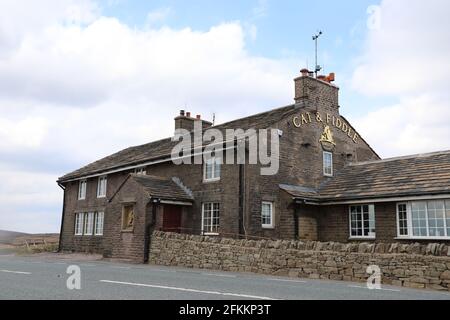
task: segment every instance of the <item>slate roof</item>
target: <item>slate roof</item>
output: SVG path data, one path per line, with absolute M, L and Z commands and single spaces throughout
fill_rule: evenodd
M 139 175 L 131 174 L 130 178 L 134 180 L 143 187 L 146 192 L 147 192 L 149 197 L 155 198 L 159 198 L 162 200 L 185 201 L 193 201 L 192 195 L 175 182 L 173 179 L 146 175 Z
M 62 182 L 92 175 L 129 166 L 142 164 L 146 162 L 169 158 L 173 147 L 179 142 L 172 142 L 170 138 L 164 139 L 138 146 L 128 148 L 89 164 L 77 170 L 60 177 L 57 181 Z M 212 127 L 220 130 L 232 129 L 267 128 L 272 124 L 278 122 L 284 117 L 297 111 L 301 107 L 305 106 L 306 102 L 303 104 L 290 105 L 236 120 Z
M 305 193 L 305 189 L 299 189 L 299 187 L 279 185 L 280 187 L 295 198 L 314 200 L 320 202 L 330 202 L 334 201 L 397 197 L 423 195 L 450 194 L 450 151 L 439 152 L 367 162 L 356 163 L 349 165 L 342 170 L 332 179 L 325 183 L 318 189 Z

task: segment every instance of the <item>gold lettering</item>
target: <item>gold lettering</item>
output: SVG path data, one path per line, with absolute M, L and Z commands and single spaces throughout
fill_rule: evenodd
M 337 128 L 341 128 L 342 124 L 342 123 L 341 119 L 337 118 L 336 120 L 336 124 L 335 124 Z
M 300 120 L 298 116 L 295 116 L 293 119 L 293 123 L 295 127 L 299 128 L 301 127 L 301 123 L 299 123 L 299 119 Z
M 308 124 L 308 122 L 303 113 L 301 116 L 302 120 L 302 124 Z
M 342 127 L 342 131 L 345 133 L 347 133 L 348 127 L 349 126 L 345 123 L 343 123 Z
M 333 115 L 332 119 L 332 123 L 334 127 L 335 125 L 335 118 Z
M 329 124 L 331 119 L 331 115 L 327 113 L 326 116 L 327 119 L 326 120 L 327 124 Z
M 352 138 L 351 134 L 352 130 L 352 129 L 350 126 L 349 129 L 347 133 L 347 136 L 350 138 Z
M 323 122 L 321 115 L 318 111 L 316 114 L 316 121 L 319 122 Z
M 308 111 L 307 114 L 309 122 L 310 124 L 312 121 L 311 115 Z
M 354 143 L 357 143 L 358 141 L 359 136 L 357 135 L 359 134 L 355 133 L 353 139 Z

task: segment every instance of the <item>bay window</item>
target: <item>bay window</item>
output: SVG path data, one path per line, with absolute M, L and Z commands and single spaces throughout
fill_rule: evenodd
M 397 204 L 397 222 L 398 238 L 415 238 L 450 239 L 450 200 L 436 200 L 434 201 L 416 201 Z

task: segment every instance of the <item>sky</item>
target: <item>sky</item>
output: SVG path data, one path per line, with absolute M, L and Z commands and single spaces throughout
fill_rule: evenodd
M 278 0 L 215 1 L 197 0 L 184 1 L 92 0 L 0 0 L 0 180 L 0 229 L 30 232 L 59 232 L 62 206 L 62 191 L 55 182 L 59 176 L 124 148 L 167 137 L 173 133 L 173 119 L 182 108 L 209 119 L 215 114 L 218 123 L 293 103 L 293 79 L 302 67 L 314 67 L 314 43 L 311 36 L 319 30 L 323 31 L 319 44 L 319 64 L 324 67 L 324 73 L 336 72 L 336 83 L 340 88 L 341 112 L 383 158 L 450 149 L 450 62 L 450 21 L 447 17 L 450 2 L 445 0 L 390 0 L 328 1 Z

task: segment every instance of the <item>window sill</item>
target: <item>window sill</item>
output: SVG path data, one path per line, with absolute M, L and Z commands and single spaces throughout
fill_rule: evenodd
M 105 196 L 97 196 L 97 199 L 104 199 L 107 197 Z
M 207 184 L 209 183 L 213 183 L 220 182 L 221 179 L 219 178 L 215 179 L 207 179 L 209 180 L 203 179 L 203 183 Z
M 376 237 L 349 237 L 349 240 L 365 240 L 372 241 L 376 240 Z
M 201 235 L 206 236 L 218 236 L 221 234 L 217 233 L 204 233 Z
M 134 233 L 134 230 L 121 230 L 121 233 Z
M 275 226 L 271 226 L 267 225 L 268 226 L 263 225 L 262 228 L 262 229 L 267 230 L 274 230 L 275 228 Z
M 410 240 L 414 241 L 419 240 L 425 240 L 423 241 L 430 240 L 432 241 L 437 240 L 450 241 L 450 237 L 396 237 L 395 240 Z

